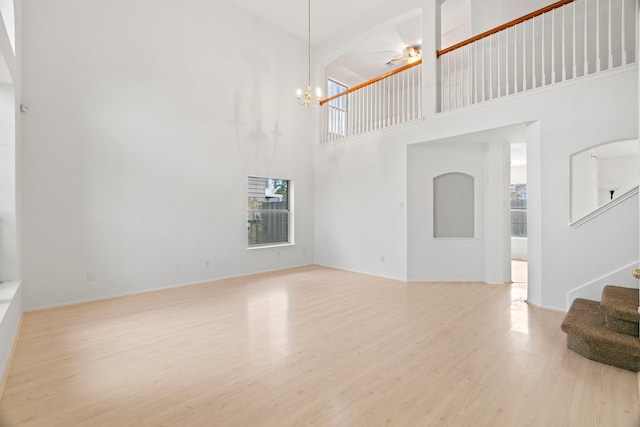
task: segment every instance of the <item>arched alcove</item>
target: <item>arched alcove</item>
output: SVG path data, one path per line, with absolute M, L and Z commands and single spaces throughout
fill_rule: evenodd
M 433 194 L 434 224 L 433 231 L 434 233 L 433 238 L 474 238 L 474 177 L 464 173 L 453 172 L 437 176 L 433 180 Z

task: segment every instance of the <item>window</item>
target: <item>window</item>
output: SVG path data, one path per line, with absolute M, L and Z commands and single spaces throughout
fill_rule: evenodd
M 248 218 L 247 223 L 249 247 L 270 245 L 288 243 L 292 243 L 290 230 L 291 218 L 290 201 L 291 181 L 280 179 L 257 177 L 248 177 Z
M 511 233 L 512 237 L 527 237 L 527 184 L 511 184 Z
M 328 102 L 328 132 L 337 136 L 341 136 L 343 137 L 347 135 L 347 95 L 343 95 Z M 347 86 L 330 79 L 328 81 L 328 98 L 344 92 L 348 89 Z

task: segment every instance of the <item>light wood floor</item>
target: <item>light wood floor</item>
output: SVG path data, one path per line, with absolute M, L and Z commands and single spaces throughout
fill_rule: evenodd
M 458 283 L 406 283 L 314 266 L 48 310 L 26 313 L 0 408 L 1 426 L 377 426 L 589 426 L 638 427 L 640 412 L 636 374 L 584 359 L 566 349 L 565 336 L 559 329 L 564 314 L 528 306 L 511 286 Z

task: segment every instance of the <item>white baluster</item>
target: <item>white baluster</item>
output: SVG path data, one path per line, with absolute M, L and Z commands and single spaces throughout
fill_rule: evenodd
M 486 45 L 486 38 L 482 39 L 482 50 L 481 65 L 481 88 L 482 94 L 481 101 L 484 102 L 485 100 L 486 93 L 485 92 L 485 67 Z
M 493 99 L 493 50 L 494 52 L 493 45 L 493 35 L 492 35 L 488 37 L 489 45 L 489 55 L 488 60 L 489 58 L 489 100 Z
M 588 0 L 584 0 L 584 65 L 583 76 L 589 75 L 588 52 Z
M 421 71 L 422 66 L 417 66 L 414 75 L 414 113 L 413 115 L 414 119 L 419 118 L 419 113 L 420 107 L 418 102 L 419 98 L 419 94 L 421 91 L 421 87 L 419 78 Z
M 522 68 L 523 74 L 523 91 L 527 91 L 527 81 L 526 74 L 527 76 L 526 47 L 526 22 L 525 20 L 522 24 L 523 28 L 523 46 L 522 44 L 523 52 L 523 56 L 522 54 L 523 60 Z
M 368 87 L 363 88 L 359 91 L 362 93 L 362 104 L 361 111 L 362 115 L 361 122 L 361 129 L 360 134 L 366 133 L 368 124 L 367 121 L 368 93 Z
M 572 32 L 572 76 L 575 79 L 577 76 L 577 62 L 576 57 L 577 59 L 576 46 L 576 12 L 577 4 L 574 2 L 572 6 L 573 15 Z
M 501 63 L 501 31 L 496 36 L 497 39 L 496 43 L 497 61 L 496 67 L 497 83 L 496 82 L 497 90 L 497 98 L 501 98 L 501 70 L 502 72 Z
M 358 95 L 357 119 L 357 128 L 355 134 L 356 135 L 362 134 L 364 131 L 364 111 L 366 103 L 364 98 L 365 98 L 363 89 L 356 91 Z
M 473 50 L 472 45 L 467 45 L 467 51 L 468 55 L 467 62 L 467 105 L 472 104 L 472 93 L 473 88 L 472 75 L 472 54 Z
M 509 95 L 509 29 L 506 29 L 505 32 L 505 72 L 504 76 L 505 86 L 505 95 Z
M 458 61 L 457 57 L 458 49 L 457 49 L 452 52 L 453 54 L 453 70 L 454 68 L 453 75 L 453 105 L 454 109 L 459 107 L 458 102 Z
M 622 60 L 621 65 L 627 65 L 626 39 L 626 28 L 625 24 L 626 16 L 625 0 L 621 0 L 621 36 L 622 56 Z
M 478 90 L 479 86 L 478 81 L 478 44 L 477 42 L 473 44 L 474 48 L 474 103 L 478 103 Z
M 546 60 L 545 56 L 546 52 L 545 43 L 545 13 L 541 17 L 541 32 L 540 30 L 541 36 L 541 74 L 542 72 L 541 81 L 541 85 L 542 87 L 546 86 Z
M 532 70 L 532 88 L 535 89 L 537 85 L 536 60 L 535 62 L 536 57 L 535 55 L 536 51 L 536 47 L 535 26 L 535 16 L 532 20 L 532 66 L 531 64 Z
M 394 80 L 394 97 L 393 95 L 394 103 L 393 124 L 397 125 L 399 121 L 400 112 L 399 114 L 400 107 L 399 109 L 399 98 L 398 94 L 400 89 L 399 80 L 397 77 L 398 76 L 397 74 L 392 77 Z
M 596 72 L 601 72 L 600 44 L 600 15 L 599 6 L 600 0 L 595 0 L 596 4 Z
M 612 26 L 612 0 L 609 0 L 608 3 L 608 69 L 613 69 L 613 58 L 612 41 L 613 37 Z
M 459 49 L 458 59 L 457 86 L 457 106 L 460 107 L 464 106 L 463 90 L 463 86 L 464 60 L 464 53 L 463 49 Z
M 555 17 L 556 12 L 553 10 L 549 13 L 551 13 L 552 19 L 551 42 L 551 82 L 552 84 L 556 82 L 556 75 L 555 54 L 555 34 L 556 32 Z
M 402 100 L 401 105 L 402 103 L 402 121 L 405 122 L 407 121 L 407 114 L 408 110 L 407 105 L 407 96 L 408 92 L 407 81 L 407 73 L 403 71 L 402 76 L 402 85 L 403 89 L 401 94 Z
M 452 54 L 448 52 L 447 57 L 448 68 L 447 72 L 448 96 L 448 110 L 452 110 L 452 91 L 451 86 L 452 88 L 451 77 L 451 58 Z
M 440 110 L 441 112 L 445 111 L 444 101 L 445 99 L 445 80 L 446 76 L 444 70 L 444 63 L 445 63 L 442 56 L 440 56 L 438 60 L 439 60 L 440 66 L 440 93 L 441 91 L 440 100 Z
M 418 110 L 418 117 L 422 117 L 423 116 L 422 111 L 423 99 L 422 92 L 423 94 L 422 87 L 422 72 L 418 72 L 418 76 L 419 90 L 417 91 L 418 95 L 418 104 L 417 102 Z
M 562 34 L 562 50 L 561 48 L 562 56 L 562 81 L 566 81 L 566 26 L 565 13 L 566 7 L 562 6 L 562 20 L 561 24 Z
M 516 25 L 513 29 L 513 93 L 518 93 L 518 26 Z

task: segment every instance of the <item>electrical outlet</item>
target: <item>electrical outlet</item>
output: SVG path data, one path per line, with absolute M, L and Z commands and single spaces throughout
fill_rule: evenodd
M 182 265 L 180 264 L 176 264 L 175 269 L 177 271 L 181 271 L 182 269 Z
M 380 262 L 383 263 L 385 263 L 386 259 L 386 256 L 382 255 L 380 258 Z
M 90 282 L 95 280 L 95 276 L 93 272 L 89 272 L 88 274 L 87 272 L 86 279 L 89 283 Z

